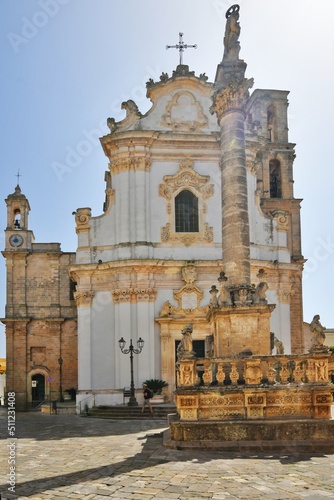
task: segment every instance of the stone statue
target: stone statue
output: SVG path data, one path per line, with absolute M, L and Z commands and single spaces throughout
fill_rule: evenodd
M 326 328 L 322 326 L 320 322 L 320 317 L 319 315 L 315 315 L 310 325 L 310 329 L 313 334 L 312 342 L 313 342 L 311 347 L 309 351 L 312 352 L 317 351 L 324 352 L 328 350 L 328 349 L 324 344 L 324 343 L 326 336 L 324 332 Z
M 166 317 L 170 315 L 171 315 L 172 311 L 172 306 L 170 302 L 168 301 L 167 301 L 163 303 L 162 308 L 160 312 L 160 317 Z
M 276 348 L 276 354 L 279 355 L 283 355 L 284 353 L 284 347 L 283 342 L 278 339 L 279 338 L 274 337 L 274 345 Z
M 181 332 L 182 334 L 182 339 L 177 349 L 177 356 L 178 360 L 183 359 L 193 359 L 195 356 L 193 349 L 192 335 L 193 329 L 193 325 L 190 323 L 183 328 Z
M 240 34 L 239 13 L 239 5 L 233 5 L 226 13 L 226 17 L 227 19 L 224 40 L 224 53 L 223 60 L 228 61 L 235 61 L 239 59 L 240 46 L 239 39 Z
M 214 356 L 214 335 L 212 334 L 205 336 L 205 357 L 209 357 L 209 358 Z
M 226 283 L 228 279 L 223 271 L 221 271 L 218 280 L 219 284 L 219 295 L 218 300 L 219 306 L 229 306 L 232 304 L 230 292 L 226 286 Z
M 212 285 L 212 286 L 209 292 L 211 296 L 209 304 L 209 306 L 211 309 L 216 308 L 219 306 L 217 295 L 219 291 L 215 285 Z
M 107 121 L 107 125 L 111 133 L 114 133 L 116 131 L 117 127 L 117 126 L 116 122 L 114 118 L 108 118 Z
M 265 304 L 267 303 L 266 298 L 266 292 L 268 288 L 268 286 L 266 282 L 260 282 L 256 287 L 254 293 L 254 304 Z
M 130 114 L 134 114 L 138 116 L 141 116 L 141 112 L 140 114 L 137 104 L 132 100 L 130 99 L 127 101 L 122 102 L 121 107 L 121 109 L 125 109 L 126 111 L 126 116 L 129 116 Z

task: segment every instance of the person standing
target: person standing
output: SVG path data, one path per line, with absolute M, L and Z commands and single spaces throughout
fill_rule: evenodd
M 147 384 L 143 384 L 143 391 L 144 401 L 142 407 L 142 413 L 144 412 L 145 408 L 145 406 L 148 406 L 150 410 L 150 411 L 153 415 L 153 409 L 150 400 L 153 396 L 152 391 L 148 388 Z

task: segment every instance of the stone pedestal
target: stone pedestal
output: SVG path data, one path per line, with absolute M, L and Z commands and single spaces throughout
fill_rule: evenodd
M 208 316 L 211 325 L 214 338 L 214 350 L 216 358 L 225 357 L 241 356 L 248 351 L 254 355 L 267 355 L 271 354 L 270 336 L 270 317 L 275 305 L 269 304 L 234 307 L 224 307 L 212 310 Z
M 249 421 L 199 422 L 188 423 L 179 421 L 174 415 L 169 422 L 170 428 L 164 433 L 164 446 L 168 448 L 181 449 L 211 449 L 235 452 L 248 452 L 257 453 L 261 452 L 294 453 L 334 453 L 334 420 L 313 420 L 309 419 L 303 420 L 296 419 L 292 421 L 286 421 L 278 419 L 270 421 L 259 420 Z

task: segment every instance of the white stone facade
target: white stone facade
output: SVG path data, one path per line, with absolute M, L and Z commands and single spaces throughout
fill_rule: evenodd
M 219 274 L 224 267 L 222 251 L 222 214 L 219 128 L 216 116 L 210 113 L 213 85 L 202 76 L 196 77 L 184 65 L 176 70 L 171 78 L 162 75 L 161 82 L 148 84 L 148 96 L 152 102 L 151 108 L 143 117 L 132 100 L 125 103 L 126 117 L 121 123 L 108 119 L 111 133 L 100 140 L 109 162 L 105 206 L 103 215 L 91 216 L 89 208 L 77 209 L 76 216 L 78 243 L 75 265 L 70 266 L 70 276 L 77 283 L 79 372 L 78 398 L 93 403 L 90 393 L 95 395 L 95 404 L 118 404 L 123 402 L 122 388 L 130 385 L 129 357 L 120 352 L 118 341 L 121 337 L 134 343 L 141 337 L 146 341 L 142 353 L 134 358 L 135 387 L 139 389 L 146 378 L 164 378 L 169 383 L 168 392 L 170 398 L 174 388 L 175 340 L 181 338 L 180 330 L 190 319 L 194 324 L 193 338 L 204 341 L 211 332 L 205 317 L 212 285 L 218 285 Z M 250 233 L 251 277 L 253 285 L 265 280 L 268 285 L 267 300 L 276 306 L 271 318 L 271 329 L 284 345 L 286 354 L 301 348 L 302 312 L 301 290 L 297 288 L 303 267 L 300 247 L 299 200 L 293 199 L 292 186 L 293 145 L 287 141 L 287 92 L 256 90 L 249 99 L 246 121 L 246 148 L 248 209 Z M 175 197 L 183 190 L 189 190 L 198 200 L 198 231 L 186 233 L 175 230 Z M 271 197 L 269 162 L 272 159 L 280 162 L 280 179 L 281 197 Z M 196 277 L 187 282 L 181 272 L 189 265 L 194 266 Z M 157 322 L 167 301 L 172 305 L 173 312 Z M 273 111 L 274 119 L 268 119 L 269 108 Z M 292 299 L 295 320 L 291 320 Z

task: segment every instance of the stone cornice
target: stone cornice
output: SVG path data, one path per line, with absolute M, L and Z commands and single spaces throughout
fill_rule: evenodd
M 167 161 L 172 158 L 180 161 L 180 148 L 185 151 L 191 150 L 191 155 L 194 160 L 203 158 L 203 160 L 215 161 L 219 161 L 220 157 L 220 144 L 219 140 L 220 136 L 218 128 L 217 131 L 209 134 L 205 134 L 193 132 L 190 134 L 179 132 L 163 132 L 140 130 L 132 130 L 113 135 L 105 136 L 101 138 L 101 143 L 105 154 L 112 162 L 123 156 L 126 157 L 131 155 L 136 156 L 149 156 L 152 161 L 156 159 L 163 158 Z

